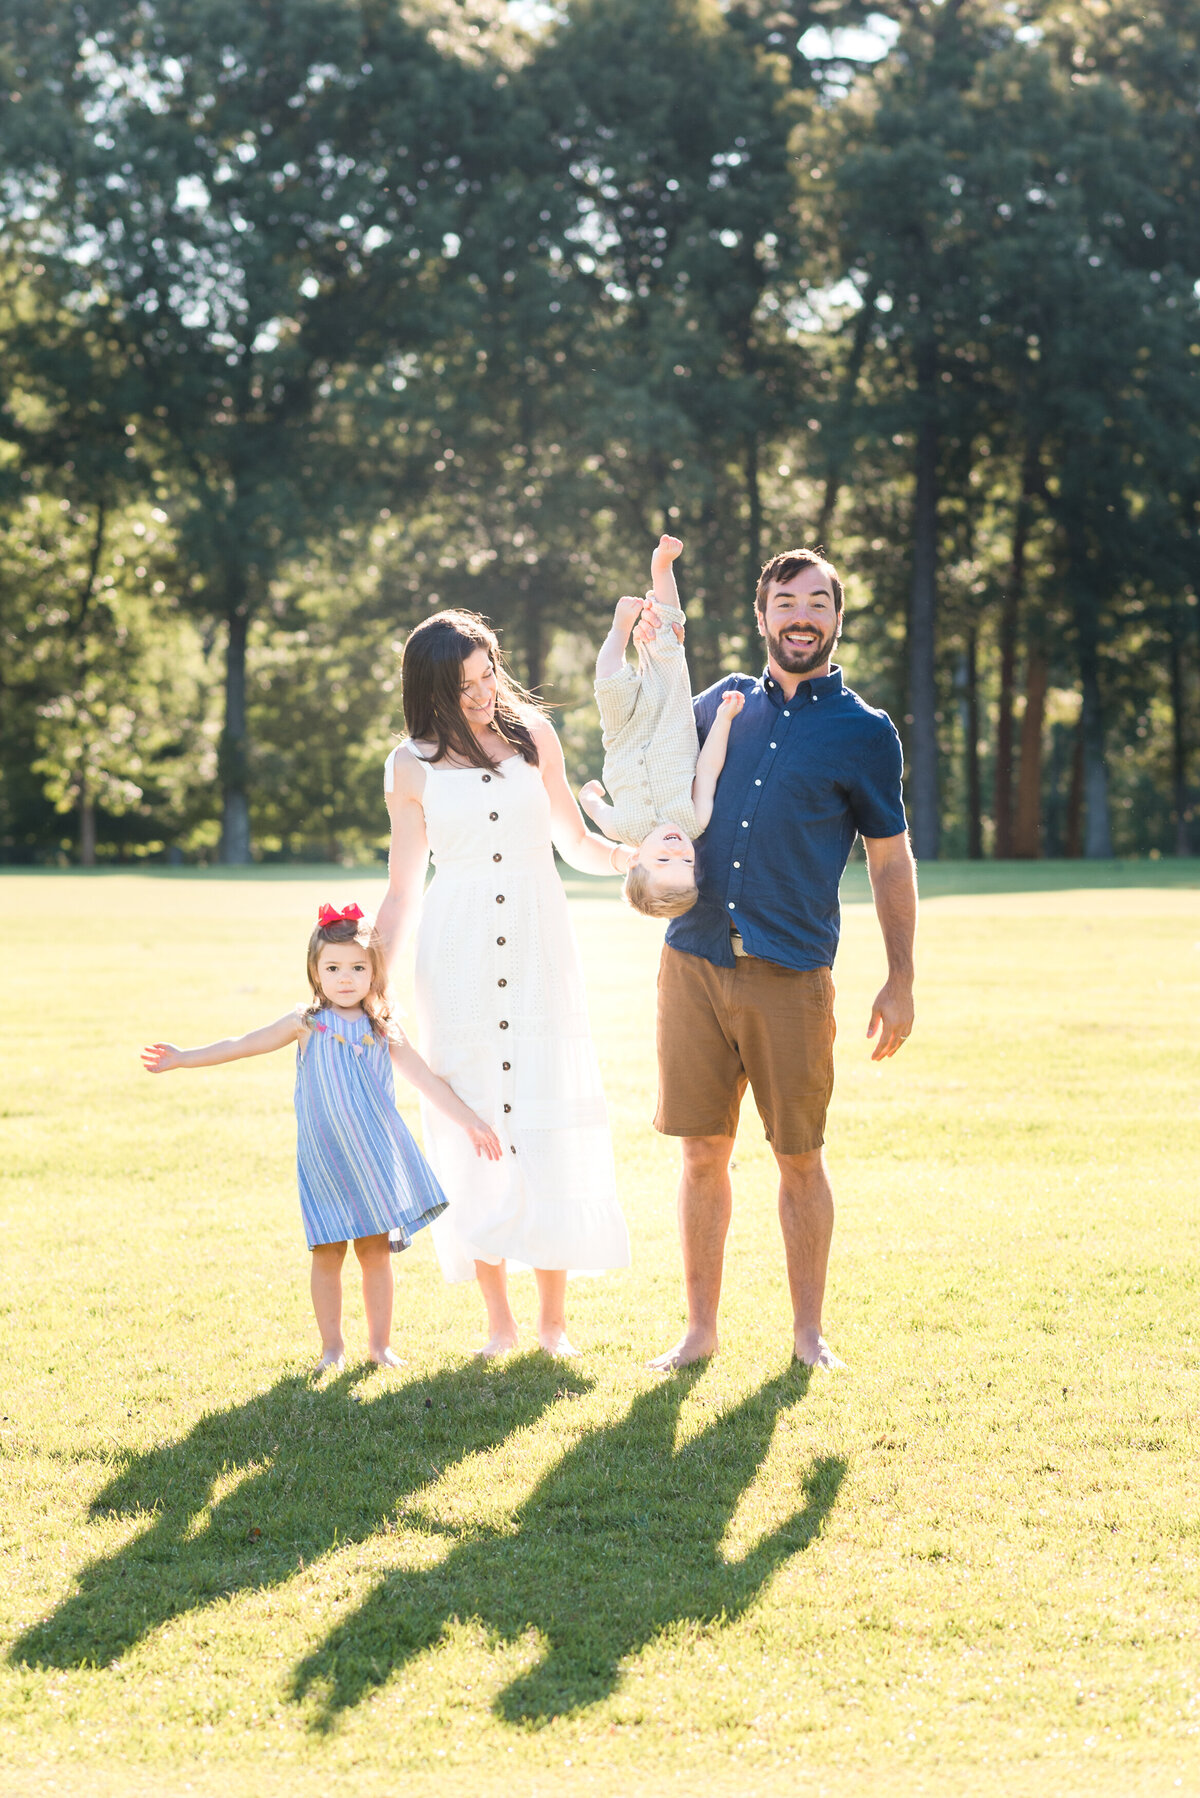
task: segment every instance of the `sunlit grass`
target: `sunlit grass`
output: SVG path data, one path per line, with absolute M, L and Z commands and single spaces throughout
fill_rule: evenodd
M 319 1389 L 305 1378 L 315 1343 L 293 1177 L 290 1058 L 148 1080 L 135 1060 L 144 1039 L 201 1040 L 268 1020 L 302 996 L 303 941 L 319 898 L 379 900 L 379 882 L 337 872 L 270 878 L 5 875 L 10 998 L 0 1102 L 4 1325 L 0 1791 L 200 1794 L 678 1792 L 1172 1793 L 1200 1791 L 1200 1477 L 1197 1473 L 1200 906 L 1191 869 L 932 870 L 923 921 L 918 1032 L 896 1063 L 872 1066 L 862 1032 L 882 966 L 870 908 L 850 904 L 839 966 L 839 1083 L 829 1135 L 839 1207 L 826 1330 L 851 1371 L 808 1384 L 788 1367 L 789 1332 L 768 1158 L 750 1105 L 738 1150 L 723 1354 L 699 1374 L 661 1385 L 642 1366 L 681 1320 L 672 1146 L 652 1134 L 655 930 L 589 882 L 572 883 L 637 1263 L 629 1275 L 573 1287 L 572 1323 L 585 1355 L 568 1371 L 532 1354 L 489 1369 L 469 1361 L 481 1322 L 472 1292 L 443 1286 L 425 1241 L 398 1266 L 399 1376 L 357 1365 Z M 349 1342 L 362 1346 L 361 1305 L 351 1286 Z

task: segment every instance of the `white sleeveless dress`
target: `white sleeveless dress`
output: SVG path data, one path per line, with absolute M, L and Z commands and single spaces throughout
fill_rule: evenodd
M 424 1100 L 421 1107 L 425 1152 L 450 1205 L 431 1227 L 443 1273 L 449 1282 L 473 1279 L 475 1260 L 592 1274 L 629 1265 L 628 1236 L 616 1199 L 614 1166 L 605 1102 L 590 1033 L 579 953 L 553 856 L 549 800 L 539 772 L 516 755 L 495 771 L 425 765 L 423 807 L 435 872 L 424 898 L 416 940 L 415 999 L 421 1052 L 432 1068 L 497 1131 L 504 1153 L 499 1163 L 477 1157 L 465 1133 Z M 385 785 L 391 791 L 394 755 L 388 757 Z

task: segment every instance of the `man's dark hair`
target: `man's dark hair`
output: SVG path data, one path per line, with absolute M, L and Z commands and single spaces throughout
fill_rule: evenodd
M 841 580 L 832 564 L 816 549 L 799 548 L 781 552 L 764 565 L 759 576 L 756 593 L 756 605 L 759 612 L 764 613 L 770 586 L 774 583 L 785 584 L 808 567 L 823 569 L 829 576 L 838 616 L 843 612 L 843 589 Z

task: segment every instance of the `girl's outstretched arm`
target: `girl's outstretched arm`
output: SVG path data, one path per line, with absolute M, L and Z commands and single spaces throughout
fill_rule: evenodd
M 390 1039 L 389 1046 L 393 1065 L 398 1073 L 437 1108 L 463 1129 L 469 1137 L 478 1155 L 490 1160 L 500 1160 L 502 1153 L 500 1143 L 493 1129 L 457 1096 L 450 1084 L 435 1074 L 403 1035 Z
M 275 1051 L 297 1041 L 302 1028 L 299 1012 L 294 1010 L 274 1022 L 237 1038 L 226 1039 L 201 1047 L 189 1049 L 180 1049 L 168 1043 L 155 1043 L 144 1048 L 140 1053 L 146 1071 L 153 1074 L 184 1068 L 211 1066 Z

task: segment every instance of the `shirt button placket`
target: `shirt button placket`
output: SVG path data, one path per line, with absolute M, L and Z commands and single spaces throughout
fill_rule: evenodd
M 501 933 L 495 938 L 497 971 L 496 988 L 498 995 L 508 988 L 508 976 L 506 970 L 509 962 L 505 953 L 508 943 L 507 934 Z M 501 1060 L 501 1099 L 503 1115 L 509 1118 L 513 1112 L 512 1073 L 512 1060 L 506 1058 Z M 508 1032 L 511 1021 L 506 1017 L 497 1019 L 499 1032 Z M 487 821 L 496 822 L 500 818 L 497 810 L 490 810 Z M 502 864 L 502 852 L 493 852 L 492 858 L 493 864 Z M 496 893 L 496 904 L 504 904 L 506 895 L 502 893 Z M 516 1144 L 509 1144 L 511 1154 L 516 1155 Z M 490 776 L 484 775 L 484 781 L 490 781 Z

